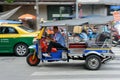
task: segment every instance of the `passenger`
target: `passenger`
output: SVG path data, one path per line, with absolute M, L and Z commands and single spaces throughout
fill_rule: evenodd
M 55 25 L 53 28 L 54 35 L 52 39 L 50 39 L 50 42 L 48 46 L 47 53 L 48 54 L 42 54 L 47 57 L 52 57 L 50 55 L 52 47 L 53 48 L 55 48 L 60 49 L 58 48 L 67 50 L 67 48 L 65 46 L 65 39 L 58 29 L 57 25 L 56 27 Z
M 89 27 L 87 31 L 89 39 L 90 41 L 93 37 L 91 36 L 93 36 L 93 32 L 92 28 Z
M 102 32 L 105 32 L 110 33 L 110 29 L 109 29 L 108 25 L 104 25 L 103 27 L 102 25 Z
M 87 42 L 88 40 L 88 38 L 86 30 L 83 29 L 79 36 L 83 39 L 84 42 Z

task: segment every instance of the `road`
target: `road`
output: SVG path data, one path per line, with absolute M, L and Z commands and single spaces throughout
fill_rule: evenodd
M 102 65 L 100 69 L 100 70 L 95 71 L 87 70 L 84 67 L 84 61 L 75 61 L 71 60 L 69 63 L 61 61 L 57 62 L 47 63 L 49 62 L 42 63 L 35 67 L 33 67 L 29 66 L 26 62 L 26 58 L 24 57 L 7 56 L 1 56 L 0 59 L 0 71 L 1 75 L 0 76 L 0 80 L 120 80 L 120 56 L 118 55 L 115 56 L 117 57 L 113 60 L 107 63 Z M 117 50 L 116 54 L 120 53 Z

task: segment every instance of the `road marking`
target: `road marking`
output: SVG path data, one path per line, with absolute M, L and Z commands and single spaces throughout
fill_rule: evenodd
M 80 79 L 81 78 L 77 79 L 76 78 L 74 79 L 66 78 L 68 79 L 31 79 L 34 80 L 120 80 L 120 78 L 99 78 L 101 79 L 95 78 L 91 78 L 93 79 L 88 78 L 82 79 L 84 78 Z
M 95 74 L 100 75 L 104 75 L 102 74 L 107 75 L 112 75 L 110 74 L 116 75 L 120 75 L 120 72 L 118 71 L 109 70 L 108 72 L 108 70 L 106 71 L 98 70 L 100 71 L 81 71 L 83 72 L 79 71 L 63 71 L 59 72 L 61 71 L 48 72 L 35 72 L 30 76 L 45 76 L 46 75 L 53 76 L 57 75 L 55 76 L 60 75 L 97 75 Z M 112 73 L 111 74 L 111 72 L 112 72 Z
M 59 69 L 58 71 L 58 69 L 55 71 L 53 71 L 49 73 L 50 69 L 49 71 L 49 67 L 45 67 L 45 66 L 47 63 L 43 66 L 42 70 L 37 72 L 37 71 L 32 73 L 31 76 L 37 76 L 52 75 L 71 75 L 72 72 L 72 75 L 86 75 L 84 74 L 89 75 L 89 74 L 93 75 L 98 74 L 99 75 L 106 74 L 104 75 L 108 74 L 107 75 L 113 74 L 116 75 L 120 75 L 120 71 L 119 73 L 120 67 L 120 61 L 116 60 L 113 60 L 107 63 L 103 64 L 102 63 L 101 69 L 96 71 L 97 70 L 93 71 L 89 70 L 91 71 L 83 69 L 78 69 L 78 71 L 70 71 L 72 70 L 68 71 L 61 70 Z M 54 64 L 58 65 L 56 63 L 52 63 L 49 65 Z M 76 67 L 72 65 L 71 63 L 70 63 L 72 66 L 71 67 L 73 66 L 73 68 Z M 67 65 L 67 63 L 65 64 Z M 69 62 L 68 64 L 69 66 Z M 61 65 L 63 65 L 62 63 Z M 63 70 L 63 67 L 62 68 Z
M 61 70 L 60 69 L 56 69 L 55 67 L 55 69 L 50 67 L 49 71 L 45 70 L 37 71 L 32 73 L 31 75 L 32 79 L 30 80 L 120 80 L 120 70 L 119 72 L 120 68 L 120 61 L 116 60 L 112 60 L 114 61 L 111 61 L 107 63 L 102 65 L 100 70 L 94 70 L 96 71 L 81 69 L 81 68 L 77 70 L 76 69 L 74 70 L 73 71 L 74 67 L 74 65 L 72 70 L 69 69 L 65 70 L 65 69 L 63 71 L 63 66 Z M 49 67 L 44 67 L 48 69 Z M 66 68 L 68 67 L 64 67 Z
M 90 71 L 92 70 L 87 70 L 83 68 L 82 69 L 80 64 L 80 69 L 79 68 L 78 69 L 79 65 L 77 65 L 78 62 L 78 64 L 80 63 L 81 65 L 81 62 L 77 61 L 73 61 L 72 59 L 69 63 L 63 62 L 61 62 L 61 64 L 58 63 L 60 62 L 49 63 L 45 63 L 41 70 L 39 71 L 33 72 L 31 75 L 32 79 L 30 80 L 120 80 L 120 61 L 118 60 L 117 60 L 119 57 L 119 52 L 118 54 L 117 52 L 116 56 L 118 56 L 118 57 L 116 57 L 118 58 L 113 60 L 104 64 L 103 63 L 100 69 L 101 70 Z M 60 67 L 55 65 L 59 64 L 58 65 L 64 65 Z M 63 68 L 65 64 L 66 66 L 67 64 L 69 65 L 64 67 L 66 68 Z M 52 69 L 51 65 L 54 66 Z M 50 65 L 50 69 L 49 67 L 48 65 Z M 78 70 L 76 70 L 77 67 Z M 74 68 L 75 67 L 75 70 Z M 62 69 L 59 69 L 60 68 Z

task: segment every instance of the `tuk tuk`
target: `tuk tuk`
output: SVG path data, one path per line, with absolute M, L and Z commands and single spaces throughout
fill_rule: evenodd
M 69 37 L 71 36 L 68 36 L 69 31 L 68 31 L 70 27 L 77 26 L 75 25 L 81 26 L 92 24 L 91 19 L 76 19 L 74 20 L 64 20 L 52 22 L 48 22 L 41 24 L 42 28 L 40 31 L 40 33 L 38 35 L 37 40 L 33 41 L 34 45 L 32 45 L 29 47 L 30 51 L 29 55 L 26 58 L 27 63 L 31 66 L 37 66 L 40 62 L 49 61 L 47 62 L 60 61 L 65 61 L 69 62 L 70 58 L 72 60 L 85 60 L 85 67 L 88 69 L 92 70 L 96 70 L 100 69 L 101 65 L 109 60 L 110 60 L 114 59 L 114 55 L 112 51 L 111 52 L 110 40 L 111 42 L 110 36 L 105 36 L 104 41 L 103 40 L 102 45 L 98 45 L 96 42 L 93 41 L 97 41 L 95 40 L 97 39 L 91 41 L 94 42 L 95 43 L 90 44 L 89 42 L 92 42 L 90 41 L 86 41 L 88 42 L 83 41 L 78 41 L 76 42 L 70 39 L 74 39 L 74 37 L 72 38 Z M 42 54 L 46 53 L 43 51 L 42 50 L 40 42 L 44 36 L 43 37 L 46 28 L 52 26 L 57 26 L 59 27 L 64 26 L 65 30 L 66 38 L 66 43 L 68 50 L 66 51 L 67 50 L 57 49 L 57 50 L 50 53 L 51 57 L 46 57 Z M 96 24 L 101 24 L 101 22 L 99 20 L 97 23 L 93 23 Z M 107 19 L 106 23 L 108 21 Z M 105 22 L 104 20 L 103 22 Z M 98 23 L 99 21 L 100 23 Z

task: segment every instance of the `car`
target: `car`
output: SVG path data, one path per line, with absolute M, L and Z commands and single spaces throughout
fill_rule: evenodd
M 13 53 L 18 56 L 26 56 L 29 52 L 29 51 L 28 47 L 33 44 L 33 39 L 36 35 L 37 37 L 38 31 L 35 31 L 31 29 L 20 24 L 1 24 L 0 27 L 0 53 Z

